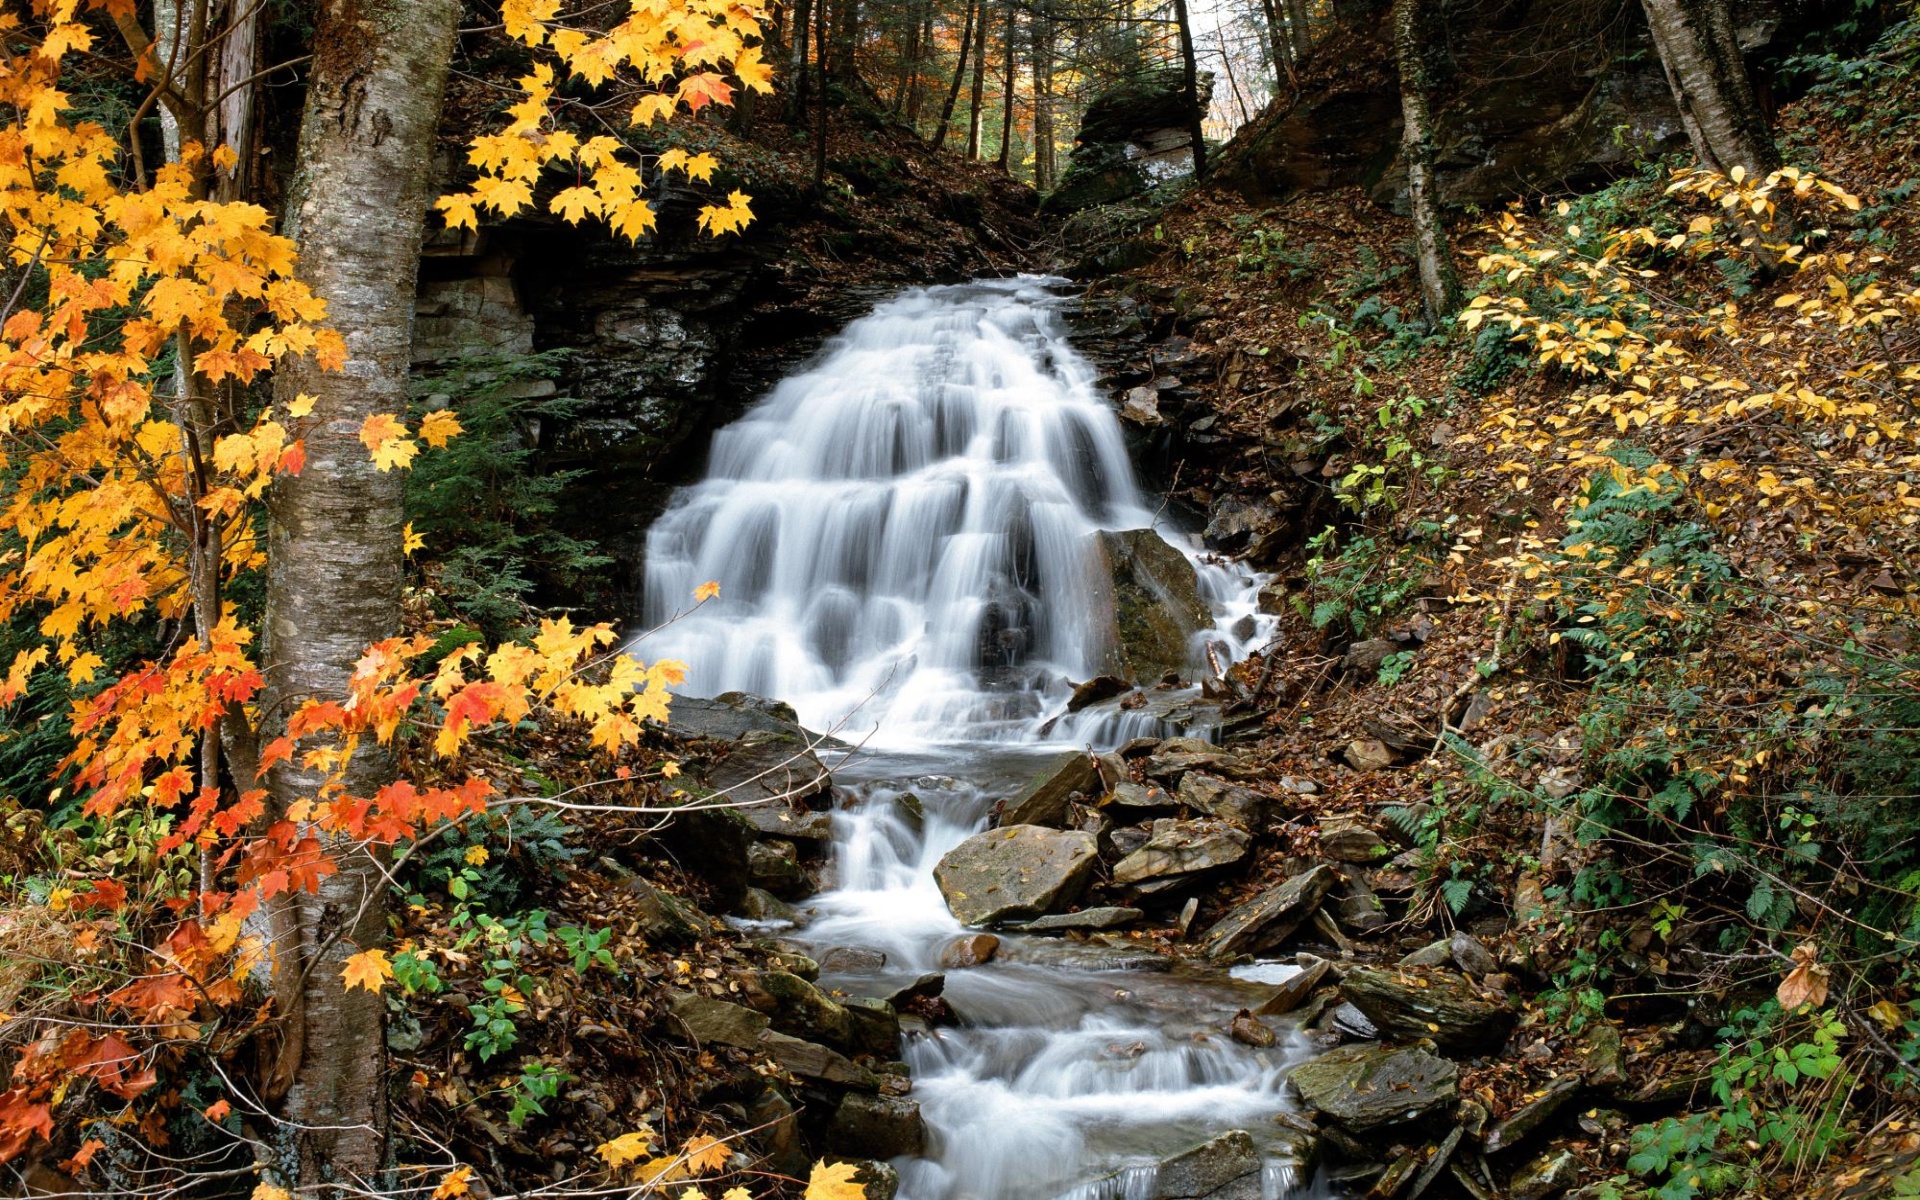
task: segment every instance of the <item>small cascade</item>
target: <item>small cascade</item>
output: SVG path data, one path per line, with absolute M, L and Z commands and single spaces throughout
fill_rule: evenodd
M 1071 683 L 1099 674 L 1112 649 L 1114 613 L 1086 601 L 1101 592 L 1099 531 L 1149 528 L 1155 521 L 1136 485 L 1119 424 L 1094 387 L 1094 368 L 1068 345 L 1048 281 L 1029 277 L 909 291 L 848 327 L 811 368 L 787 379 L 746 417 L 716 434 L 708 478 L 681 493 L 647 535 L 646 624 L 670 626 L 644 641 L 645 652 L 686 662 L 689 692 L 711 695 L 736 689 L 793 703 L 804 723 L 871 746 L 910 748 L 957 740 L 1032 741 L 1044 719 L 1060 715 Z M 1219 623 L 1210 636 L 1233 658 L 1266 627 L 1253 611 L 1251 573 L 1201 556 L 1188 538 L 1162 533 L 1196 564 L 1198 589 Z M 675 621 L 697 585 L 720 582 L 721 596 Z M 1086 730 L 1058 729 L 1063 740 L 1085 740 Z

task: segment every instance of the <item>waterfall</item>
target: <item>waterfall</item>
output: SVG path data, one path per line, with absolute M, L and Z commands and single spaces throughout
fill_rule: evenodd
M 1113 614 L 1094 604 L 1102 558 L 1096 533 L 1155 524 L 1133 477 L 1120 425 L 1094 386 L 1094 368 L 1067 343 L 1047 280 L 1024 278 L 911 290 L 848 327 L 811 368 L 787 379 L 747 416 L 716 434 L 707 478 L 678 495 L 646 538 L 645 614 L 648 626 L 667 626 L 644 642 L 645 653 L 686 662 L 691 694 L 747 691 L 788 701 L 806 724 L 878 745 L 915 746 L 958 740 L 1030 740 L 1046 717 L 1060 714 L 1071 683 L 1097 675 L 1111 646 Z M 1249 572 L 1204 559 L 1184 537 L 1162 530 L 1193 561 L 1230 656 L 1255 635 Z M 676 621 L 697 586 L 719 582 L 720 596 Z

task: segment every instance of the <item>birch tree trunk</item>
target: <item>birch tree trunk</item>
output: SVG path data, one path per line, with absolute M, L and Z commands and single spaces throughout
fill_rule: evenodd
M 1403 122 L 1402 159 L 1406 167 L 1410 205 L 1415 226 L 1418 265 L 1425 316 L 1432 324 L 1453 313 L 1459 306 L 1460 286 L 1451 259 L 1439 206 L 1433 171 L 1435 152 L 1430 105 L 1430 83 L 1424 63 L 1423 12 L 1421 0 L 1395 0 L 1392 15 L 1401 93 Z
M 989 43 L 988 38 L 991 7 L 987 0 L 980 0 L 978 20 L 974 40 L 976 46 L 965 157 L 969 162 L 978 160 L 981 145 L 984 114 L 983 110 L 986 60 Z
M 1751 177 L 1761 177 L 1780 166 L 1780 156 L 1754 94 L 1726 0 L 1643 0 L 1643 7 L 1679 113 L 1700 165 L 1725 173 L 1739 166 Z
M 1055 45 L 1052 13 L 1043 0 L 1035 12 L 1033 71 L 1034 107 L 1033 125 L 1035 148 L 1035 188 L 1044 193 L 1052 188 L 1056 179 L 1053 89 Z
M 319 0 L 313 62 L 286 222 L 300 249 L 299 277 L 328 303 L 328 320 L 346 338 L 349 359 L 343 372 L 323 373 L 309 363 L 292 365 L 275 379 L 278 396 L 313 395 L 318 424 L 306 434 L 306 468 L 277 483 L 271 499 L 266 637 L 271 720 L 280 723 L 308 697 L 343 698 L 354 665 L 369 644 L 397 632 L 400 622 L 402 475 L 376 470 L 357 434 L 367 416 L 404 410 L 411 347 L 413 306 L 434 141 L 461 0 Z M 267 1090 L 282 1094 L 283 1168 L 302 1195 L 337 1195 L 372 1184 L 386 1157 L 386 1062 L 382 999 L 376 992 L 344 990 L 341 965 L 348 956 L 385 940 L 384 878 L 364 852 L 331 847 L 338 867 L 316 893 L 274 912 L 274 991 L 286 1038 Z M 391 778 L 392 764 L 375 746 L 361 746 L 348 769 L 348 790 L 367 796 Z M 289 763 L 270 778 L 274 801 L 282 807 L 314 791 L 314 774 Z

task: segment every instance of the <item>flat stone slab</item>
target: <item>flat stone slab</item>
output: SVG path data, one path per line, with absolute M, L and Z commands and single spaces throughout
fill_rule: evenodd
M 1359 1045 L 1337 1048 L 1297 1066 L 1288 1079 L 1307 1105 L 1352 1132 L 1362 1133 L 1390 1126 L 1412 1122 L 1452 1106 L 1458 1098 L 1458 1066 L 1419 1048 L 1393 1049 L 1376 1045 Z
M 1334 869 L 1320 864 L 1232 910 L 1206 931 L 1202 939 L 1204 954 L 1217 961 L 1245 953 L 1255 953 L 1276 945 L 1309 919 L 1337 878 Z
M 1035 919 L 1024 927 L 1026 932 L 1052 932 L 1082 930 L 1101 930 L 1115 928 L 1139 921 L 1145 914 L 1137 908 L 1114 906 L 1103 906 L 1070 913 L 1051 914 Z
M 1437 968 L 1384 970 L 1357 967 L 1344 973 L 1340 994 L 1359 1009 L 1386 1036 L 1407 1039 L 1430 1038 L 1443 1050 L 1466 1053 L 1492 1052 L 1505 1043 L 1517 1017 L 1505 999 L 1483 992 L 1474 982 L 1458 972 Z
M 955 916 L 968 925 L 984 925 L 998 921 L 1031 919 L 1072 904 L 1084 890 L 1097 863 L 1096 840 L 1090 833 L 1049 829 L 1031 824 L 990 829 L 971 837 L 948 853 L 935 868 L 935 879 Z

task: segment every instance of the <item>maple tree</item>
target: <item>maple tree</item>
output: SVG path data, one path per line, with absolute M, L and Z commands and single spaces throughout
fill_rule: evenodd
M 528 640 L 439 654 L 428 636 L 384 638 L 357 655 L 344 695 L 307 699 L 274 730 L 262 708 L 268 686 L 231 585 L 265 567 L 262 503 L 272 487 L 305 471 L 307 438 L 335 415 L 300 392 L 261 405 L 253 386 L 297 360 L 335 371 L 348 357 L 324 300 L 296 276 L 296 246 L 263 207 L 214 194 L 239 166 L 234 147 L 182 140 L 174 160 L 143 172 L 137 142 L 79 115 L 62 79 L 76 59 L 99 50 L 101 17 L 123 36 L 139 76 L 182 115 L 206 114 L 214 101 L 199 91 L 193 108 L 124 0 L 41 0 L 0 16 L 0 233 L 19 283 L 0 318 L 0 621 L 31 619 L 36 638 L 0 671 L 0 705 L 26 696 L 38 672 L 59 671 L 74 691 L 71 752 L 61 765 L 87 816 L 109 824 L 136 818 L 144 843 L 131 871 L 75 880 L 47 897 L 85 957 L 117 945 L 138 974 L 75 1000 L 80 1010 L 35 1032 L 0 1095 L 0 1163 L 55 1135 L 56 1121 L 92 1089 L 130 1103 L 146 1098 L 189 1049 L 221 1056 L 272 1019 L 251 980 L 283 958 L 256 927 L 261 906 L 317 889 L 343 859 L 513 801 L 459 764 L 477 733 L 532 718 L 574 727 L 609 757 L 634 747 L 646 722 L 663 720 L 680 667 L 611 653 L 614 629 L 548 619 Z M 652 121 L 730 101 L 734 84 L 768 91 L 751 7 L 707 2 L 642 7 L 610 32 L 590 34 L 559 24 L 555 2 L 508 3 L 512 34 L 595 85 L 630 67 L 648 87 L 634 114 Z M 631 239 L 654 225 L 624 146 L 606 137 L 581 142 L 552 124 L 553 68 L 537 63 L 511 127 L 476 144 L 481 183 L 441 204 L 454 221 L 472 223 L 475 203 L 507 216 L 529 201 L 539 171 L 563 160 L 592 179 L 553 200 L 566 219 L 600 218 Z M 461 431 L 455 414 L 436 410 L 411 423 L 382 412 L 358 422 L 356 437 L 379 472 L 401 471 Z M 431 784 L 396 778 L 366 795 L 350 788 L 354 760 L 407 738 L 442 764 Z M 157 653 L 111 678 L 103 638 L 115 628 L 173 628 Z M 368 944 L 348 957 L 339 987 L 377 992 L 394 974 L 384 949 Z M 740 229 L 751 213 L 738 191 L 700 216 L 713 235 Z M 680 1155 L 677 1179 L 724 1164 L 727 1147 L 697 1139 Z M 264 783 L 280 764 L 297 764 L 315 785 L 281 805 Z M 718 166 L 709 155 L 668 150 L 654 167 L 706 181 Z M 103 1143 L 89 1137 L 63 1169 L 83 1173 Z M 468 1169 L 441 1178 L 436 1195 L 464 1195 Z M 217 1125 L 233 1112 L 224 1098 L 202 1114 Z M 141 1131 L 158 1137 L 154 1106 Z M 255 1195 L 288 1194 L 269 1180 Z

